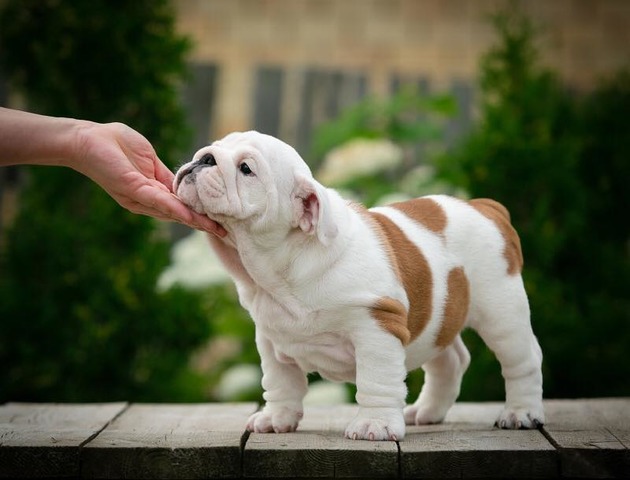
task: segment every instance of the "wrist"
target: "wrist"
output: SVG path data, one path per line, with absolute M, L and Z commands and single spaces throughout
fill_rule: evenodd
M 89 134 L 89 130 L 94 124 L 90 122 L 71 118 L 53 117 L 47 137 L 48 142 L 43 148 L 41 158 L 40 164 L 70 167 L 79 171 L 80 169 L 84 154 L 84 146 Z
M 60 165 L 72 168 L 83 173 L 85 169 L 85 162 L 87 155 L 88 146 L 91 140 L 94 136 L 94 128 L 100 124 L 89 121 L 70 119 L 59 119 L 62 120 L 70 120 L 64 133 L 64 137 L 60 137 L 60 147 L 63 154 L 60 158 Z

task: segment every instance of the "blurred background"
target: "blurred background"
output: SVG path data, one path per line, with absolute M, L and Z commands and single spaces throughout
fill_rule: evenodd
M 524 276 L 532 309 L 532 324 L 544 351 L 544 393 L 547 399 L 630 395 L 630 241 L 628 225 L 630 162 L 630 2 L 623 0 L 170 0 L 0 0 L 0 105 L 102 122 L 123 121 L 144 134 L 171 169 L 185 162 L 196 149 L 232 131 L 254 129 L 274 135 L 296 147 L 320 181 L 369 206 L 426 194 L 447 193 L 463 198 L 492 197 L 506 205 L 521 236 L 525 258 Z M 252 322 L 238 303 L 235 290 L 200 232 L 127 213 L 93 183 L 70 170 L 43 167 L 0 168 L 0 401 L 216 401 L 261 399 L 259 365 Z M 473 331 L 464 334 L 473 361 L 464 379 L 461 400 L 501 400 L 504 395 L 499 365 Z M 308 402 L 353 401 L 353 387 L 328 384 L 313 374 Z M 410 402 L 418 395 L 423 373 L 409 374 Z

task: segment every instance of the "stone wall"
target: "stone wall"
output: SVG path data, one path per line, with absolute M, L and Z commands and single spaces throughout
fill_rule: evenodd
M 510 3 L 496 0 L 175 0 L 179 30 L 193 38 L 195 45 L 189 60 L 198 65 L 214 65 L 217 75 L 214 91 L 214 105 L 208 134 L 216 137 L 231 131 L 255 127 L 256 91 L 260 68 L 275 68 L 284 71 L 283 89 L 291 88 L 299 90 L 300 73 L 309 70 L 347 72 L 364 76 L 366 94 L 386 95 L 391 91 L 393 78 L 424 82 L 432 91 L 449 90 L 456 82 L 474 85 L 479 57 L 496 38 L 487 20 L 488 14 Z M 602 76 L 630 62 L 630 0 L 525 0 L 520 2 L 522 10 L 532 18 L 542 31 L 539 41 L 543 61 L 554 68 L 571 87 L 578 89 L 590 89 Z M 298 84 L 291 83 L 290 78 L 298 78 Z

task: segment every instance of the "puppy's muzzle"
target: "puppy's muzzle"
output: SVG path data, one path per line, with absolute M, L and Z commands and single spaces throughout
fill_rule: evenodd
M 190 184 L 195 182 L 196 178 L 198 172 L 205 168 L 210 167 L 215 167 L 217 163 L 214 155 L 208 153 L 203 155 L 200 159 L 192 163 L 182 171 L 178 172 L 177 179 L 176 188 L 183 182 Z

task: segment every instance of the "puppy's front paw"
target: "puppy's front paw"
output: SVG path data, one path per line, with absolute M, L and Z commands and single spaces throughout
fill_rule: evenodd
M 542 405 L 539 405 L 526 407 L 512 408 L 506 406 L 499 416 L 494 426 L 504 429 L 534 429 L 544 424 L 544 413 Z
M 379 441 L 388 440 L 392 441 L 403 440 L 405 433 L 405 424 L 403 415 L 401 410 L 396 408 L 367 408 L 363 407 L 345 430 L 345 437 L 354 440 L 364 440 Z
M 303 415 L 302 410 L 296 410 L 286 407 L 274 407 L 266 406 L 262 411 L 257 412 L 250 416 L 246 427 L 248 431 L 259 433 L 285 433 L 295 431 Z

